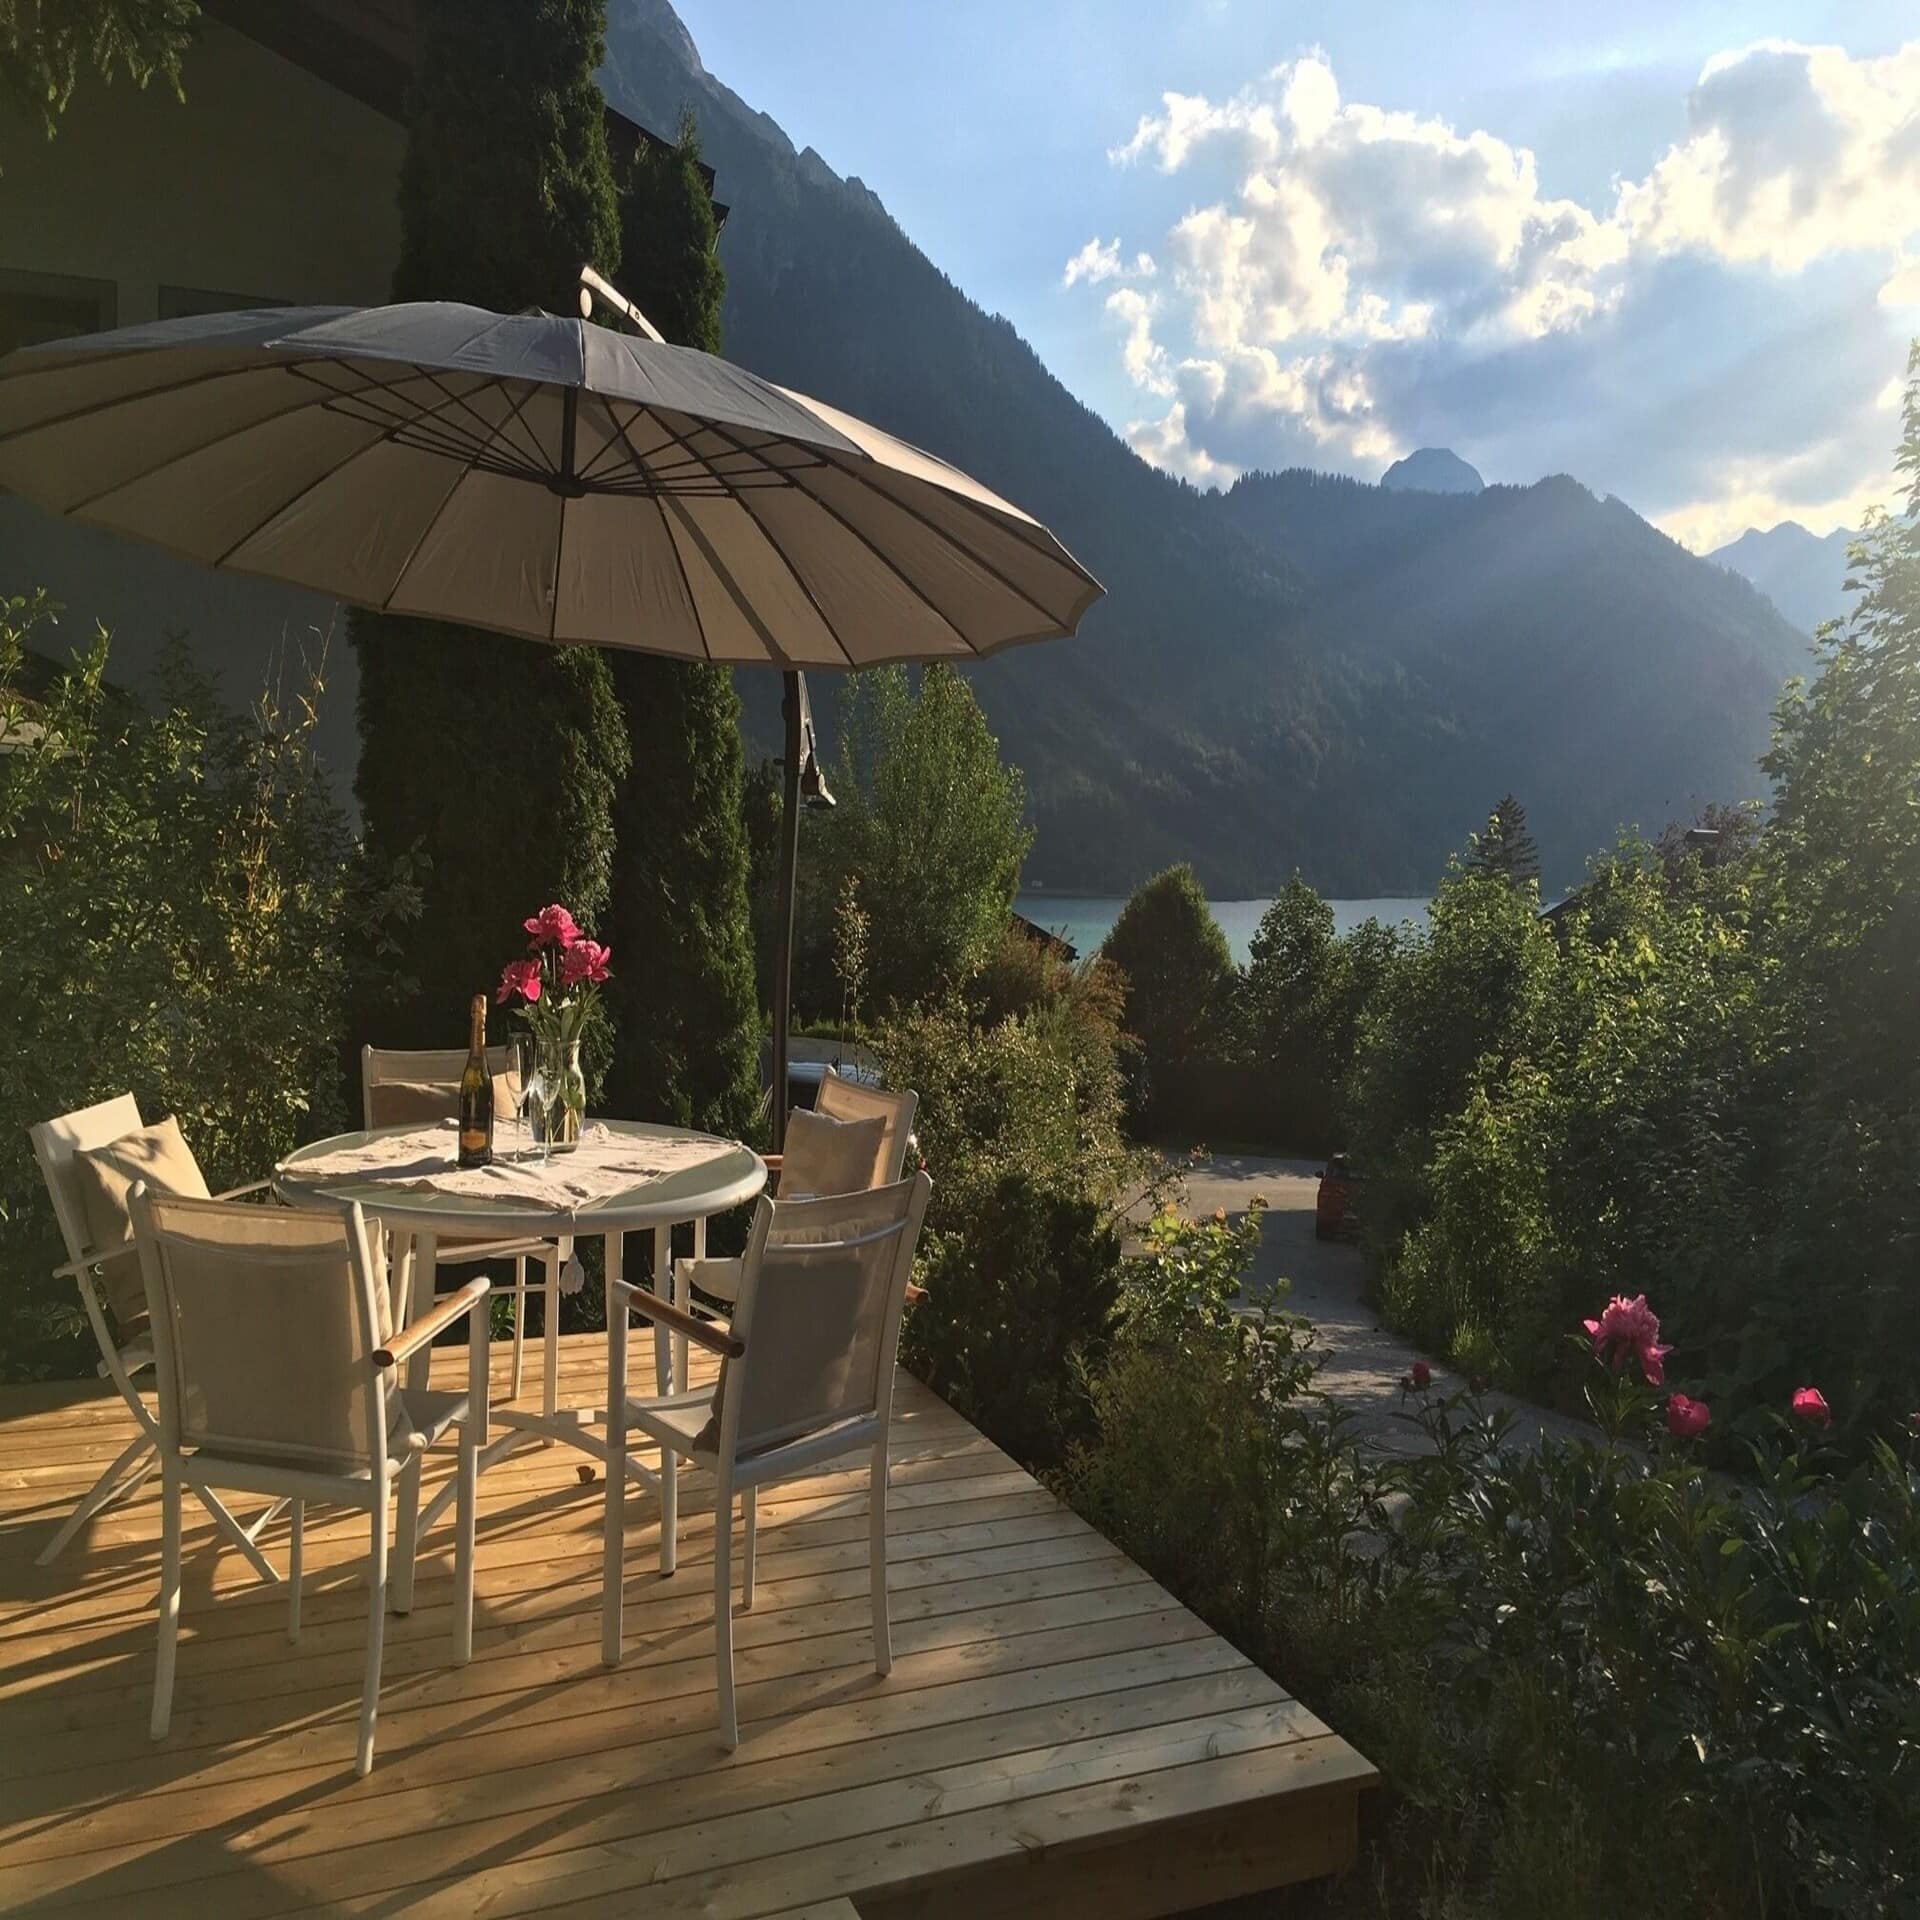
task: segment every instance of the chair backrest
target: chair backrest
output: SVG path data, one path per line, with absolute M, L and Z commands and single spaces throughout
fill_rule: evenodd
M 408 1050 L 377 1048 L 369 1044 L 361 1048 L 363 1108 L 363 1127 L 370 1130 L 380 1126 L 427 1123 L 433 1120 L 457 1118 L 460 1080 L 469 1057 L 465 1048 Z M 502 1117 L 503 1079 L 509 1067 L 509 1050 L 503 1045 L 487 1049 L 488 1070 L 494 1079 L 496 1119 Z
M 30 1127 L 30 1136 L 70 1261 L 85 1261 L 97 1252 L 87 1244 L 86 1210 L 75 1179 L 74 1162 L 77 1153 L 106 1145 L 142 1128 L 143 1122 L 135 1098 L 129 1093 Z
M 901 1180 L 917 1107 L 917 1093 L 911 1090 L 896 1092 L 830 1071 L 822 1079 L 814 1110 L 841 1123 L 879 1117 L 883 1120 L 883 1137 L 874 1186 L 891 1185 Z
M 888 1417 L 900 1319 L 931 1184 L 924 1172 L 912 1179 L 862 1193 L 779 1204 L 763 1198 L 756 1208 L 731 1325 L 745 1352 L 723 1364 L 719 1450 L 726 1459 L 756 1455 L 852 1422 Z
M 371 1357 L 386 1337 L 383 1281 L 360 1208 L 317 1212 L 175 1198 L 141 1188 L 134 1190 L 132 1210 L 151 1316 L 162 1447 L 335 1476 L 386 1471 L 387 1383 Z

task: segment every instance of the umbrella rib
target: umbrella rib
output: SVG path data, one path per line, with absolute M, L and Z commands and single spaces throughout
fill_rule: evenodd
M 868 477 L 852 464 L 830 458 L 823 461 L 918 522 L 940 538 L 951 540 L 1007 590 L 1055 625 L 1061 625 L 1056 614 L 972 545 L 959 539 L 908 502 Z M 943 495 L 961 505 L 973 509 L 977 517 L 985 517 L 985 511 L 961 495 L 942 489 Z M 1069 565 L 1084 575 L 1084 570 L 1067 554 Z M 811 498 L 819 499 L 808 488 Z
M 172 381 L 124 393 L 58 414 L 33 420 L 26 424 L 0 433 L 0 447 L 27 435 L 65 425 L 144 400 L 170 395 L 197 387 L 259 371 L 257 364 L 226 366 L 188 379 Z M 0 383 L 47 371 L 39 368 L 27 368 L 0 378 Z M 289 361 L 269 361 L 263 364 L 283 366 L 296 371 L 296 363 Z
M 982 650 L 931 597 L 927 590 L 910 578 L 901 566 L 849 521 L 830 503 L 796 480 L 795 487 L 839 525 L 903 584 L 911 595 L 941 621 L 969 653 L 979 654 Z M 713 427 L 723 439 L 732 440 L 724 428 Z M 971 553 L 971 549 L 962 547 L 962 551 Z
M 667 513 L 664 496 L 656 492 L 651 497 L 661 519 L 663 533 L 674 559 L 701 640 L 703 653 L 709 663 L 713 660 L 712 646 L 708 638 L 702 613 Z M 772 645 L 770 638 L 762 641 L 771 649 Z
M 670 494 L 655 494 L 655 499 L 664 517 L 669 508 L 705 557 L 722 587 L 775 661 L 784 668 L 795 667 L 795 661 L 774 635 L 756 609 L 748 602 L 702 529 L 686 513 L 678 497 Z
M 673 443 L 680 446 L 693 460 L 700 461 L 766 542 L 797 585 L 850 669 L 856 664 L 842 637 L 776 537 L 752 511 L 744 494 L 731 485 L 725 476 L 717 473 L 657 411 L 649 410 Z M 682 523 L 688 525 L 721 578 L 728 581 L 728 575 L 697 528 L 682 514 Z M 785 663 L 791 664 L 791 658 L 756 618 L 754 623 L 764 642 Z M 729 437 L 711 421 L 704 421 L 701 429 L 717 432 L 724 440 Z M 729 581 L 729 589 L 744 612 L 746 605 Z
M 225 567 L 235 553 L 254 539 L 277 519 L 328 481 L 375 449 L 392 444 L 395 430 L 388 429 L 281 501 L 210 563 L 216 569 Z M 449 491 L 447 499 L 464 480 L 479 456 L 477 452 L 464 465 Z M 420 547 L 416 542 L 387 596 L 388 601 Z M 436 523 L 447 502 L 444 498 L 428 527 Z M 297 365 L 289 369 L 297 374 L 301 371 Z M 325 408 L 327 403 L 323 400 L 317 404 Z

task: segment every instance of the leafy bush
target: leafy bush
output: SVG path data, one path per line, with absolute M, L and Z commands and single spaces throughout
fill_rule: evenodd
M 128 1090 L 151 1120 L 173 1112 L 215 1190 L 257 1176 L 298 1143 L 343 1126 L 341 1047 L 352 954 L 378 973 L 385 930 L 414 907 L 404 875 L 357 878 L 348 827 L 311 752 L 312 697 L 287 710 L 267 699 L 248 717 L 225 710 L 179 649 L 165 668 L 153 717 L 108 687 L 106 636 L 30 701 L 26 642 L 52 615 L 43 596 L 0 606 L 0 734 L 37 741 L 0 754 L 0 916 L 10 931 L 6 1031 L 0 1050 L 0 1255 L 11 1276 L 2 1363 L 14 1377 L 85 1371 L 84 1326 L 70 1285 L 43 1278 L 64 1255 L 25 1131 L 32 1123 Z
M 833 908 L 853 875 L 872 926 L 866 989 L 874 1008 L 917 1006 L 959 989 L 989 956 L 1007 926 L 1031 832 L 1024 823 L 1025 789 L 1019 770 L 1006 765 L 970 686 L 951 666 L 924 668 L 916 690 L 903 667 L 876 668 L 849 678 L 840 694 L 840 757 L 833 781 L 836 809 L 808 823 L 802 926 L 810 935 L 799 958 L 804 1002 L 814 1012 L 829 1014 L 839 1001 L 829 952 Z
M 1838 1474 L 1824 1448 L 1824 1405 L 1756 1420 L 1747 1438 L 1758 1479 L 1743 1493 L 1703 1469 L 1696 1440 L 1669 1435 L 1654 1394 L 1589 1359 L 1602 1437 L 1516 1446 L 1507 1420 L 1470 1398 L 1407 1389 L 1417 1447 L 1384 1451 L 1359 1442 L 1347 1417 L 1318 1400 L 1309 1329 L 1269 1308 L 1223 1316 L 1244 1247 L 1206 1227 L 1169 1228 L 1195 1264 L 1129 1265 L 1108 1363 L 1091 1384 L 1095 1431 L 1073 1454 L 1064 1485 L 1090 1519 L 1367 1753 L 1387 1780 L 1361 1869 L 1342 1887 L 1299 1896 L 1314 1911 L 1497 1920 L 1553 1916 L 1888 1914 L 1920 1912 L 1920 1697 L 1920 1435 Z
M 1143 1125 L 1156 1128 L 1193 1123 L 1186 1102 L 1169 1094 L 1182 1086 L 1183 1071 L 1227 1058 L 1239 976 L 1223 933 L 1190 866 L 1172 867 L 1139 886 L 1122 909 L 1100 952 L 1125 982 L 1124 1023 L 1133 1044 L 1131 1104 Z

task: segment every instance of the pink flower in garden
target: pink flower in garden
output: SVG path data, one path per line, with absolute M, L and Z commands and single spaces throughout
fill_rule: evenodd
M 1710 1424 L 1710 1411 L 1707 1404 L 1675 1391 L 1667 1402 L 1666 1419 L 1668 1430 L 1677 1439 L 1693 1439 L 1705 1434 Z
M 1660 1323 L 1643 1294 L 1629 1300 L 1624 1296 L 1614 1295 L 1598 1319 L 1588 1319 L 1582 1324 L 1592 1338 L 1595 1355 L 1609 1358 L 1616 1372 L 1624 1365 L 1629 1352 L 1638 1358 L 1647 1384 L 1658 1387 L 1664 1381 L 1664 1360 L 1672 1346 L 1659 1344 Z
M 1424 1391 L 1431 1385 L 1432 1374 L 1429 1364 L 1423 1360 L 1415 1360 L 1410 1370 L 1409 1379 L 1414 1389 Z
M 611 950 L 582 935 L 564 949 L 561 960 L 561 981 L 563 986 L 570 987 L 586 982 L 596 984 L 603 983 L 608 977 Z
M 532 949 L 553 947 L 570 948 L 582 935 L 571 912 L 558 902 L 546 907 L 537 915 L 523 922 Z
M 516 992 L 529 1003 L 538 1003 L 542 992 L 542 977 L 540 963 L 535 959 L 529 957 L 510 962 L 503 970 L 496 994 L 496 1004 L 505 1004 Z
M 1816 1387 L 1808 1386 L 1795 1390 L 1791 1400 L 1791 1411 L 1796 1418 L 1812 1426 L 1825 1429 L 1831 1424 L 1830 1410 L 1821 1392 Z

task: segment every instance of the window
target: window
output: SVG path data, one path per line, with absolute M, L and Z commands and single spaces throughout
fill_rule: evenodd
M 0 269 L 0 356 L 25 346 L 69 338 L 110 328 L 116 324 L 117 298 L 114 282 Z

